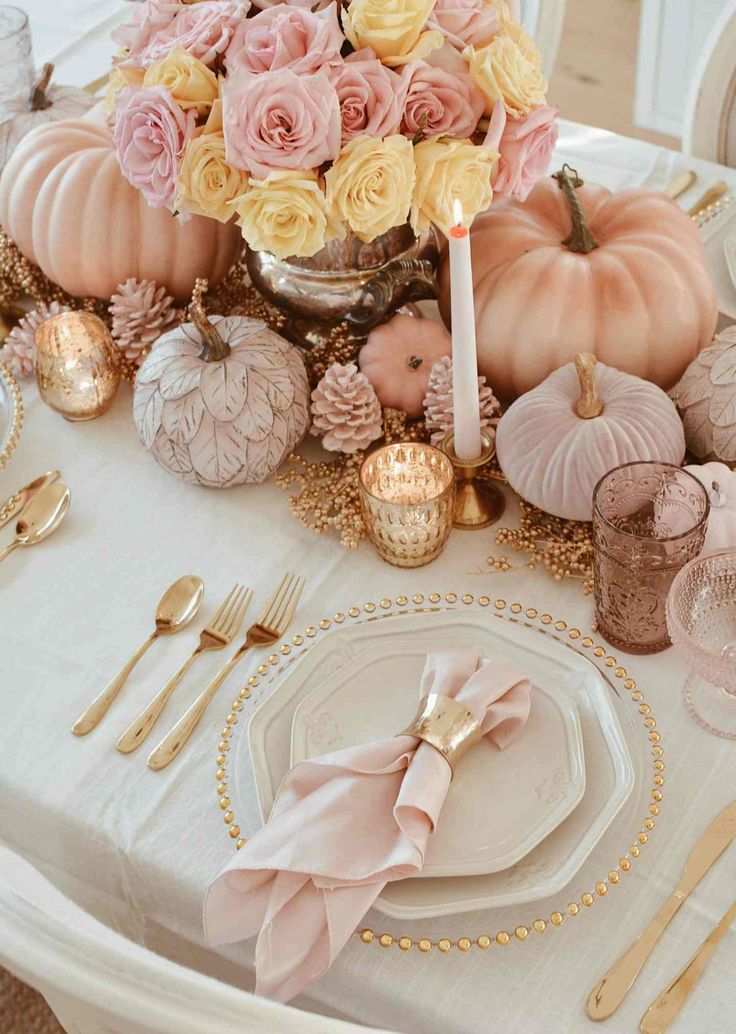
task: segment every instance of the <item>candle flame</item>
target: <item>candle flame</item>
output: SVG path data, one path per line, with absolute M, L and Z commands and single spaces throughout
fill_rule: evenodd
M 463 225 L 463 214 L 462 205 L 459 199 L 456 198 L 454 201 L 454 215 L 455 223 L 458 227 Z

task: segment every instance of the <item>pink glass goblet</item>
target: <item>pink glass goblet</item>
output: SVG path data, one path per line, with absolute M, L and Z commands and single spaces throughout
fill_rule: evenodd
M 666 610 L 668 631 L 673 643 L 689 666 L 690 672 L 684 691 L 686 706 L 695 720 L 710 733 L 736 740 L 736 548 L 704 555 L 688 563 L 674 579 L 667 601 Z

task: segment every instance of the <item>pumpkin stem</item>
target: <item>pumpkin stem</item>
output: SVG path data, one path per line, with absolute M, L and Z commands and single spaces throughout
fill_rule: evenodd
M 576 355 L 574 360 L 580 386 L 581 396 L 574 408 L 576 413 L 581 419 L 589 419 L 597 417 L 603 412 L 604 407 L 598 395 L 595 378 L 595 368 L 597 361 L 595 355 L 588 353 L 581 353 Z
M 208 284 L 206 279 L 197 278 L 188 309 L 189 318 L 199 332 L 202 339 L 202 348 L 199 356 L 206 362 L 214 362 L 223 360 L 230 354 L 231 349 L 228 343 L 223 339 L 209 319 L 202 304 L 202 295 L 206 292 Z
M 32 111 L 38 111 L 48 109 L 53 104 L 46 94 L 55 66 L 51 63 L 44 64 L 41 77 L 35 86 L 32 92 L 30 105 Z
M 576 253 L 587 254 L 600 246 L 589 229 L 576 189 L 583 185 L 583 181 L 569 165 L 565 164 L 562 170 L 554 174 L 552 178 L 556 179 L 566 199 L 570 212 L 572 227 L 571 234 L 561 243 L 569 250 Z

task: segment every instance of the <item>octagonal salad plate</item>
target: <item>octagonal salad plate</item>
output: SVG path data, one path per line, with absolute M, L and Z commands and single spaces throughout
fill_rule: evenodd
M 585 785 L 581 799 L 555 827 L 513 864 L 498 871 L 451 876 L 429 875 L 388 883 L 375 907 L 388 916 L 407 919 L 446 915 L 475 909 L 507 906 L 546 897 L 558 891 L 573 878 L 626 801 L 635 783 L 635 769 L 612 702 L 608 683 L 594 665 L 570 649 L 519 624 L 496 619 L 490 614 L 474 612 L 435 611 L 400 615 L 333 630 L 319 640 L 267 687 L 271 695 L 258 698 L 246 735 L 237 740 L 232 786 L 241 816 L 247 812 L 247 802 L 256 796 L 264 821 L 270 811 L 278 786 L 291 765 L 292 725 L 296 749 L 323 754 L 335 748 L 330 721 L 318 722 L 317 742 L 304 748 L 309 707 L 306 703 L 295 724 L 298 709 L 311 693 L 340 682 L 340 669 L 366 662 L 390 651 L 414 651 L 412 662 L 420 672 L 423 652 L 474 645 L 487 655 L 495 655 L 527 672 L 538 690 L 560 700 L 567 696 L 577 712 L 585 762 Z M 370 740 L 378 728 L 380 710 L 373 698 L 381 694 L 364 689 L 359 705 L 350 705 L 364 729 L 363 742 Z M 419 677 L 406 686 L 406 723 L 416 710 Z M 488 799 L 489 828 L 495 801 Z M 557 788 L 549 784 L 547 791 L 553 797 Z M 385 717 L 378 733 L 386 733 Z

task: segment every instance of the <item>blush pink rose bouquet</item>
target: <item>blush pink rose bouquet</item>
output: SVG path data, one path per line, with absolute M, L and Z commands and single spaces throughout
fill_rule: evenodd
M 523 199 L 545 170 L 556 138 L 556 112 L 548 106 L 539 53 L 518 22 L 518 3 L 490 0 L 141 0 L 113 36 L 119 48 L 107 95 L 116 153 L 123 174 L 154 205 L 179 213 L 195 212 L 220 221 L 236 220 L 248 245 L 281 256 L 311 257 L 333 238 L 352 234 L 364 243 L 407 223 L 418 233 L 433 225 L 447 232 L 459 201 L 466 224 L 490 204 L 494 195 Z

